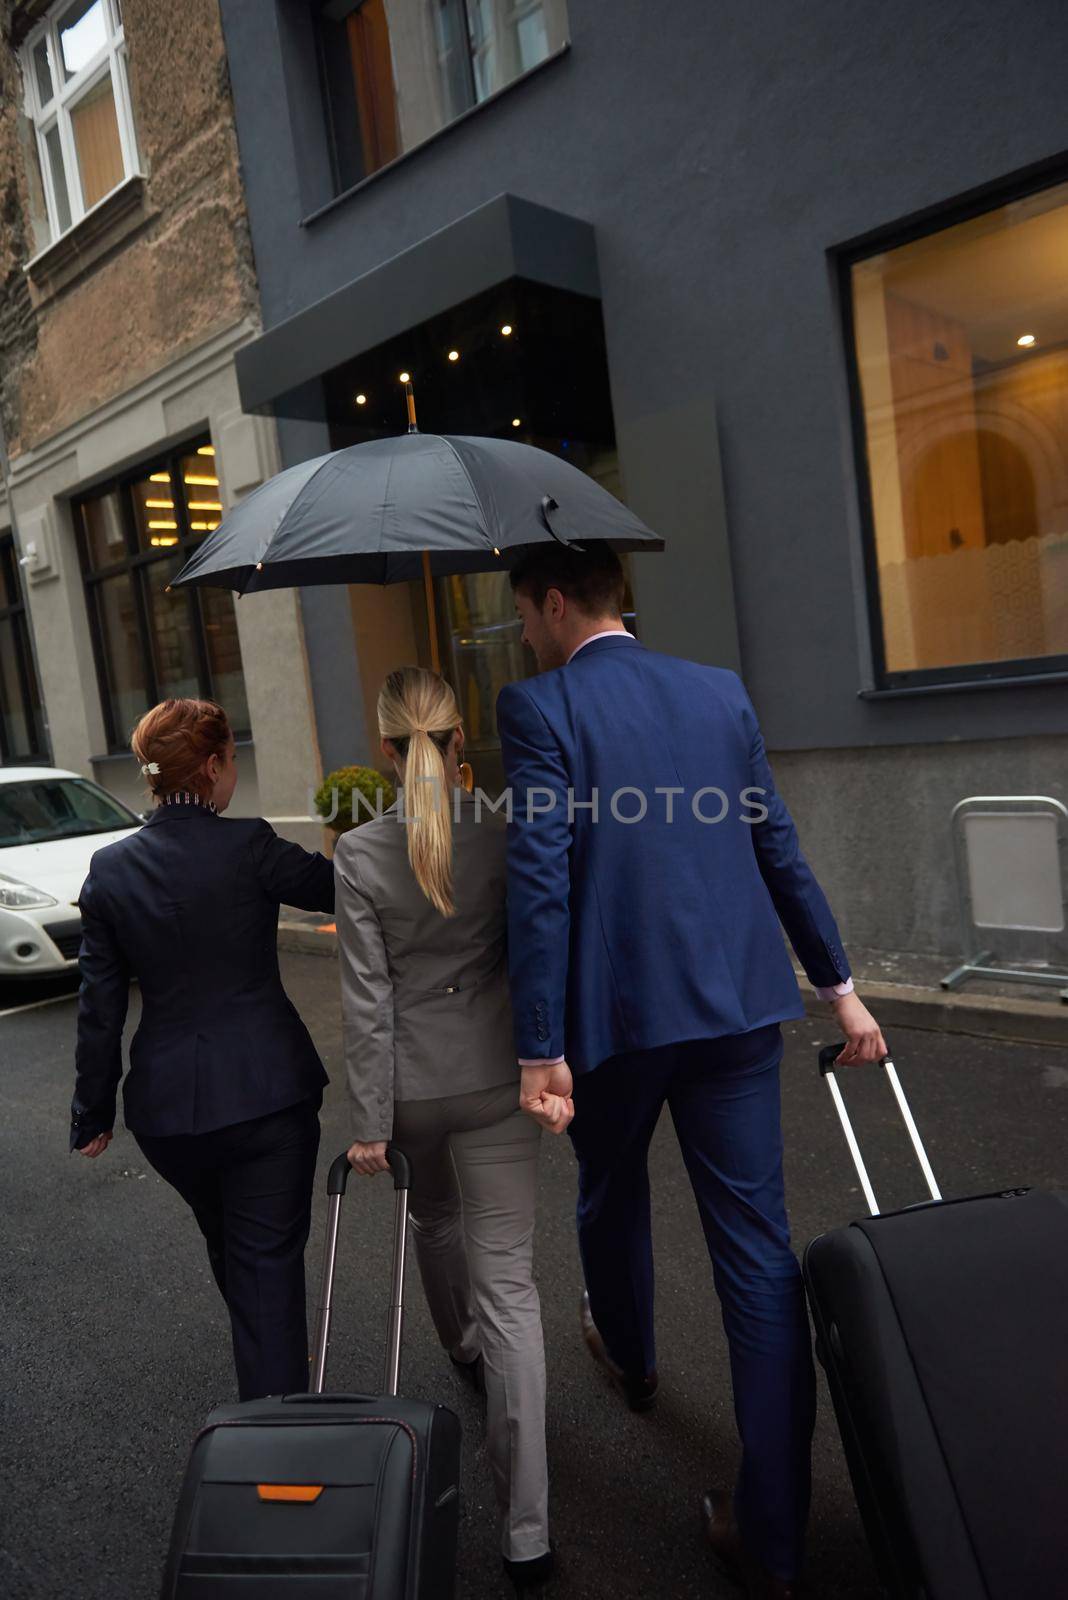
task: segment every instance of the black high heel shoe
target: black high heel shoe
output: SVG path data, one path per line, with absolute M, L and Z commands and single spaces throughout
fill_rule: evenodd
M 532 1559 L 513 1561 L 506 1557 L 502 1558 L 504 1571 L 512 1583 L 517 1595 L 525 1597 L 539 1594 L 553 1578 L 555 1569 L 555 1549 L 551 1547 L 548 1551 Z
M 471 1361 L 463 1361 L 450 1354 L 449 1360 L 463 1383 L 477 1395 L 484 1398 L 485 1394 L 484 1361 L 481 1353 Z

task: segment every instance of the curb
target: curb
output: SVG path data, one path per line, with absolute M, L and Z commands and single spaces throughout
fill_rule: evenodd
M 920 986 L 868 981 L 858 974 L 858 987 L 863 999 L 887 1031 L 897 1026 L 1068 1048 L 1068 1005 L 1038 1000 L 943 991 Z M 330 958 L 337 956 L 337 936 L 333 924 L 281 922 L 278 931 L 278 950 Z M 809 990 L 803 974 L 798 974 L 807 1015 L 827 1021 L 827 1006 Z
M 923 987 L 865 981 L 862 975 L 856 976 L 859 995 L 887 1032 L 897 1026 L 1068 1048 L 1068 1004 L 977 994 L 968 995 Z M 827 1004 L 805 989 L 805 979 L 801 978 L 807 1015 L 827 1020 Z
M 323 957 L 337 957 L 337 939 L 334 924 L 319 925 L 281 921 L 278 928 L 277 948 L 281 951 L 289 951 Z

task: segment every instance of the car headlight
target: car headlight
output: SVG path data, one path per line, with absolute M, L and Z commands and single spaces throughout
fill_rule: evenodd
M 57 900 L 35 887 L 4 875 L 0 874 L 0 908 L 22 909 L 41 908 L 58 904 Z

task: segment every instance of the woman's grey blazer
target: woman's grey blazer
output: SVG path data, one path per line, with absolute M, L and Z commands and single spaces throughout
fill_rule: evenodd
M 465 1094 L 515 1080 L 518 1095 L 519 1071 L 515 1055 L 506 952 L 506 822 L 460 789 L 452 812 L 455 915 L 445 919 L 419 889 L 409 862 L 401 796 L 393 807 L 339 837 L 334 860 L 345 1063 L 355 1110 L 353 1137 L 367 1143 L 391 1138 L 394 1102 Z

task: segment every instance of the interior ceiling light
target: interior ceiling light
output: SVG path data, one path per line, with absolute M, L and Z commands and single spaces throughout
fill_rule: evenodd
M 186 474 L 183 481 L 186 485 L 197 486 L 218 487 L 219 481 L 217 477 L 213 476 L 190 474 Z
M 521 420 L 518 416 L 512 419 L 512 424 L 513 428 L 518 428 L 521 424 Z
M 399 381 L 405 384 L 411 381 L 411 374 L 407 371 L 402 371 L 399 375 Z
M 367 397 L 365 393 L 358 393 L 355 397 L 355 403 L 360 406 L 366 405 Z
M 461 356 L 458 350 L 453 349 L 448 352 L 448 360 L 451 362 L 457 362 Z
M 205 445 L 197 448 L 197 454 L 203 456 L 214 457 L 216 452 L 214 446 L 210 445 Z
M 1025 333 L 1018 338 L 1017 345 L 1023 348 L 1029 348 L 1036 343 L 1036 335 L 1029 333 Z
M 511 335 L 513 331 L 512 324 L 506 323 L 501 326 L 500 331 L 502 335 L 506 337 Z

